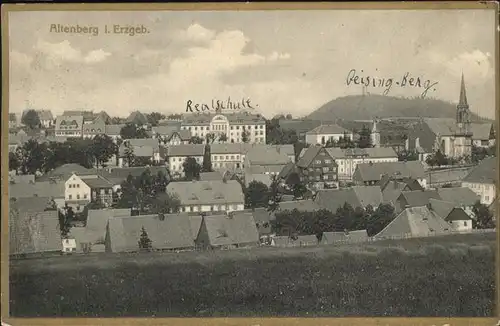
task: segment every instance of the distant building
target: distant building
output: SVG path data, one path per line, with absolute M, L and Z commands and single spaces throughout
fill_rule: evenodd
M 498 162 L 496 157 L 491 158 L 486 158 L 475 167 L 462 181 L 462 187 L 467 187 L 475 193 L 480 196 L 480 201 L 482 204 L 489 205 L 493 202 L 496 197 L 496 190 L 497 174 Z
M 183 164 L 189 156 L 194 158 L 198 164 L 202 165 L 205 149 L 205 144 L 183 144 L 181 145 L 177 145 L 171 146 L 167 148 L 167 154 L 168 166 L 172 177 L 184 177 L 184 172 Z
M 95 119 L 94 120 L 84 124 L 83 129 L 83 138 L 93 138 L 97 135 L 101 135 L 106 133 L 106 125 L 105 120 L 100 117 L 99 117 Z
M 144 158 L 150 160 L 151 164 L 158 164 L 165 159 L 165 153 L 163 152 L 163 148 L 160 147 L 158 139 L 153 139 L 148 138 L 144 139 L 127 139 L 120 145 L 119 150 L 119 160 L 118 167 L 124 167 L 127 162 L 127 149 L 129 149 L 134 157 L 139 157 Z
M 46 128 L 51 128 L 54 124 L 54 118 L 51 111 L 49 110 L 39 110 L 35 111 L 37 112 L 42 127 L 48 129 Z
M 356 231 L 332 232 L 323 232 L 320 244 L 325 245 L 333 245 L 347 243 L 357 243 L 370 241 L 366 230 L 354 230 Z
M 128 123 L 133 123 L 137 125 L 144 125 L 148 123 L 148 120 L 146 115 L 138 111 L 133 111 L 128 117 L 125 122 Z
M 243 166 L 251 173 L 256 174 L 268 174 L 277 176 L 288 163 L 292 162 L 288 148 L 286 145 L 281 146 L 267 145 L 254 144 L 250 146 L 245 154 Z
M 241 185 L 237 181 L 231 180 L 226 181 L 200 181 L 172 182 L 167 185 L 167 193 L 172 194 L 177 194 L 181 203 L 181 212 L 221 212 L 242 211 L 244 208 L 244 195 Z
M 17 115 L 14 113 L 9 113 L 9 129 L 13 129 L 18 127 L 18 122 Z
M 354 137 L 352 132 L 335 124 L 328 124 L 326 125 L 321 125 L 306 133 L 305 139 L 307 144 L 314 145 L 318 144 L 321 145 L 325 145 L 329 142 L 336 142 L 343 138 L 347 138 L 353 140 Z
M 458 232 L 468 232 L 472 230 L 472 218 L 470 214 L 466 213 L 464 209 L 456 206 L 454 203 L 440 200 L 431 199 L 428 208 L 436 213 L 451 225 L 452 230 Z
M 80 176 L 73 174 L 65 183 L 65 200 L 68 205 L 75 208 L 75 212 L 79 212 L 84 209 L 82 208 L 91 202 L 99 203 L 109 208 L 113 202 L 113 184 L 108 180 L 98 175 L 92 175 Z
M 434 212 L 430 210 L 425 206 L 420 207 L 413 207 L 407 208 L 397 215 L 395 219 L 391 222 L 381 231 L 374 237 L 378 239 L 385 239 L 413 237 L 424 237 L 450 234 L 452 231 L 452 226 Z
M 359 185 L 379 185 L 384 176 L 388 176 L 396 180 L 401 180 L 408 178 L 417 180 L 423 188 L 427 188 L 427 182 L 423 164 L 419 161 L 409 161 L 407 162 L 388 162 L 366 163 L 358 163 L 353 176 L 353 182 Z
M 303 183 L 314 186 L 319 189 L 326 187 L 338 187 L 338 166 L 328 149 L 318 146 L 312 146 L 307 148 L 302 157 L 301 156 L 296 165 L 300 172 L 300 177 Z
M 420 160 L 425 161 L 427 156 L 439 150 L 447 157 L 460 158 L 470 156 L 471 154 L 473 139 L 475 144 L 488 145 L 494 142 L 494 132 L 491 124 L 473 123 L 471 121 L 469 106 L 467 99 L 464 78 L 462 74 L 459 102 L 456 111 L 456 119 L 440 118 L 424 118 L 410 130 L 409 136 L 406 142 L 406 149 L 416 151 L 420 156 Z
M 84 123 L 83 116 L 76 116 L 62 115 L 57 117 L 56 121 L 55 130 L 55 137 L 77 138 L 81 138 L 83 135 L 83 125 Z
M 191 137 L 191 133 L 187 130 L 180 130 L 179 126 L 165 125 L 167 126 L 160 126 L 152 127 L 152 137 L 159 139 L 160 143 L 164 145 L 173 146 L 183 144 L 189 144 Z
M 271 246 L 280 247 L 299 247 L 318 246 L 318 240 L 316 235 L 300 235 L 298 236 L 275 236 L 271 238 Z
M 217 111 L 214 113 L 199 113 L 187 114 L 183 116 L 183 120 L 181 126 L 181 130 L 189 130 L 192 136 L 196 136 L 205 139 L 207 134 L 215 134 L 215 141 L 219 143 L 221 135 L 225 135 L 228 143 L 240 143 L 244 142 L 244 134 L 246 134 L 249 143 L 257 143 L 266 144 L 266 123 L 264 118 L 259 114 L 255 114 L 248 112 L 227 112 Z
M 257 229 L 255 220 L 251 212 L 232 212 L 227 214 L 212 215 L 203 216 L 200 230 L 195 242 L 198 249 L 223 249 L 258 246 L 260 242 L 259 233 Z

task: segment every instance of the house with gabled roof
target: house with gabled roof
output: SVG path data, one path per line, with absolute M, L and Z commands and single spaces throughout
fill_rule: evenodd
M 41 124 L 43 128 L 51 128 L 54 124 L 54 118 L 52 112 L 49 110 L 36 110 L 36 114 L 37 113 Z
M 475 193 L 470 189 L 466 187 L 454 187 L 450 188 L 438 188 L 437 191 L 439 196 L 442 200 L 454 203 L 458 207 L 462 208 L 469 216 L 474 216 L 473 209 L 474 206 L 477 201 L 480 201 L 480 196 Z
M 184 176 L 184 171 L 183 164 L 189 156 L 190 157 L 194 158 L 198 164 L 202 165 L 205 151 L 205 144 L 182 144 L 180 145 L 169 146 L 167 149 L 167 154 L 168 166 L 172 176 L 178 178 Z
M 296 165 L 300 172 L 300 176 L 302 183 L 310 185 L 318 189 L 329 188 L 338 188 L 338 166 L 334 159 L 330 154 L 327 149 L 319 146 L 310 146 L 304 153 L 302 157 L 300 157 Z
M 85 206 L 91 202 L 99 203 L 109 208 L 113 203 L 113 188 L 114 184 L 105 178 L 99 175 L 82 175 L 72 174 L 65 183 L 65 200 L 67 205 L 74 208 L 76 212 L 81 212 Z
M 146 232 L 149 239 L 151 240 L 152 250 L 191 250 L 195 248 L 192 226 L 190 218 L 187 214 L 168 214 L 166 215 L 151 215 L 119 217 L 115 217 L 108 220 L 105 242 L 107 252 L 136 252 L 140 250 L 139 243 L 143 227 Z
M 464 209 L 452 202 L 443 201 L 443 200 L 430 199 L 430 201 L 427 207 L 441 217 L 447 222 L 451 225 L 453 231 L 460 232 L 467 232 L 471 230 L 473 225 L 471 215 L 467 213 Z
M 148 119 L 147 119 L 146 115 L 138 111 L 134 111 L 129 115 L 125 122 L 128 123 L 133 123 L 137 125 L 144 125 L 148 123 Z
M 130 149 L 134 157 L 139 157 L 144 158 L 150 160 L 152 164 L 157 164 L 161 162 L 166 156 L 162 148 L 159 143 L 158 139 L 153 139 L 147 138 L 145 139 L 127 139 L 120 145 L 119 150 L 119 167 L 123 167 L 127 160 L 127 151 Z
M 9 255 L 21 255 L 43 253 L 56 253 L 62 251 L 61 233 L 60 233 L 58 213 L 57 209 L 50 206 L 50 199 L 40 197 L 35 199 L 29 198 L 15 199 L 11 199 L 9 206 Z
M 181 212 L 223 212 L 240 211 L 244 209 L 244 195 L 240 183 L 234 180 L 215 180 L 213 181 L 194 181 L 172 182 L 168 184 L 166 191 L 168 193 L 177 195 L 181 203 Z
M 420 161 L 409 161 L 405 162 L 388 162 L 366 163 L 361 163 L 356 166 L 356 169 L 353 175 L 353 182 L 360 185 L 379 185 L 386 175 L 387 176 L 394 180 L 413 179 L 417 180 L 423 188 L 427 188 L 427 183 L 424 166 Z
M 112 138 L 115 143 L 118 143 L 118 140 L 121 139 L 121 132 L 122 128 L 126 126 L 125 124 L 108 124 L 106 125 L 105 126 L 105 134 L 111 138 Z
M 462 187 L 467 187 L 478 195 L 480 196 L 480 201 L 482 204 L 489 205 L 493 202 L 496 197 L 496 190 L 497 176 L 498 162 L 496 156 L 491 158 L 487 158 L 482 161 L 474 168 L 470 172 L 462 181 Z
M 367 230 L 353 230 L 355 231 L 333 232 L 323 232 L 320 243 L 322 245 L 333 245 L 347 243 L 355 243 L 366 242 L 370 239 L 368 235 Z
M 195 242 L 197 248 L 203 249 L 230 248 L 250 247 L 259 245 L 260 241 L 259 235 L 253 215 L 247 212 L 232 212 L 227 214 L 213 215 L 204 215 L 202 221 L 198 236 Z
M 89 175 L 96 174 L 96 170 L 92 168 L 90 169 L 86 168 L 81 165 L 74 163 L 69 163 L 60 166 L 37 178 L 37 182 L 40 181 L 59 180 L 66 181 L 72 174 L 83 175 Z
M 56 203 L 57 207 L 64 207 L 65 203 L 65 187 L 64 182 L 60 181 L 36 181 L 33 183 L 19 183 L 9 184 L 8 188 L 9 198 L 17 198 L 15 199 L 27 198 L 27 200 L 36 200 L 36 198 L 40 198 L 49 197 Z
M 84 119 L 82 115 L 61 115 L 56 118 L 55 131 L 55 137 L 77 138 L 81 138 L 83 134 L 83 129 Z
M 428 205 L 430 199 L 441 199 L 438 192 L 435 190 L 425 190 L 423 191 L 420 190 L 416 191 L 403 191 L 397 199 L 395 205 L 395 209 L 396 213 L 402 212 L 405 208 L 414 207 L 419 207 Z
M 260 173 L 275 175 L 278 175 L 286 164 L 292 161 L 289 156 L 287 151 L 282 151 L 279 148 L 275 147 L 257 144 L 252 144 L 247 150 L 245 154 L 243 168 L 257 169 L 263 172 Z
M 151 128 L 152 138 L 160 139 L 159 140 L 161 144 L 170 146 L 184 144 L 189 144 L 191 137 L 191 133 L 187 130 L 180 130 L 180 126 L 174 125 L 161 125 L 157 126 Z
M 375 236 L 376 239 L 397 239 L 409 237 L 424 237 L 451 234 L 452 228 L 444 219 L 431 210 L 426 206 L 421 206 L 419 207 L 410 207 L 406 208 L 398 214 L 394 220 L 389 223 L 386 227 Z
M 346 129 L 336 124 L 324 124 L 326 125 L 321 125 L 305 133 L 305 139 L 307 144 L 314 145 L 318 144 L 323 145 L 330 141 L 337 141 L 341 138 L 345 137 L 351 140 L 354 138 L 353 132 Z
M 106 123 L 104 119 L 100 117 L 98 117 L 93 120 L 87 123 L 84 123 L 82 137 L 84 138 L 88 138 L 90 139 L 98 135 L 106 134 Z

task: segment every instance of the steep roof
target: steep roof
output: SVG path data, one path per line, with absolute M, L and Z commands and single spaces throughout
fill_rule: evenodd
M 51 181 L 39 182 L 32 183 L 26 183 L 10 184 L 8 188 L 9 198 L 22 198 L 43 197 L 64 198 L 65 188 L 64 182 L 49 182 Z
M 474 183 L 496 184 L 497 176 L 496 178 L 497 170 L 497 160 L 496 156 L 491 158 L 487 158 L 480 162 L 463 180 L 463 182 Z
M 432 212 L 433 210 L 436 214 L 444 219 L 447 217 L 456 206 L 453 202 L 444 201 L 444 200 L 430 198 L 428 207 Z
M 351 187 L 346 189 L 321 190 L 317 192 L 317 193 L 314 201 L 322 208 L 326 209 L 336 214 L 338 208 L 343 207 L 347 202 L 354 209 L 358 207 L 363 208 L 362 204 L 357 196 L 356 192 Z
M 239 244 L 259 243 L 259 234 L 255 224 L 254 216 L 250 213 L 244 212 L 233 212 L 232 214 L 226 215 L 219 215 L 205 216 L 203 220 L 209 239 L 210 245 L 215 246 L 219 246 Z
M 49 110 L 38 110 L 36 111 L 38 115 L 38 116 L 41 121 L 48 120 L 52 120 L 54 119 L 51 111 Z
M 470 126 L 470 130 L 472 133 L 472 139 L 475 140 L 489 140 L 490 138 L 490 133 L 493 127 L 493 123 L 471 123 Z
M 73 173 L 79 176 L 96 174 L 96 169 L 88 169 L 78 164 L 72 163 L 68 163 L 70 164 L 65 164 L 56 168 L 44 175 L 38 178 L 39 181 L 47 181 L 53 178 L 61 179 L 65 181 L 70 177 Z
M 407 184 L 403 182 L 399 181 L 392 180 L 385 184 L 385 185 L 382 191 L 383 198 L 384 202 L 394 204 L 394 203 L 398 198 L 401 194 L 403 190 L 407 187 Z
M 348 133 L 352 133 L 352 132 L 335 124 L 329 124 L 325 125 L 321 125 L 307 132 L 306 131 L 306 135 L 313 135 L 332 134 L 339 134 Z
M 111 188 L 113 185 L 113 183 L 99 175 L 94 175 L 96 176 L 82 176 L 80 177 L 84 183 L 88 185 L 91 189 L 96 188 Z
M 203 144 L 179 144 L 181 145 L 177 145 L 169 146 L 167 150 L 167 155 L 171 157 L 175 157 L 178 156 L 182 157 L 195 156 L 203 156 L 205 151 L 205 145 Z
M 34 183 L 35 181 L 35 175 L 16 175 L 18 174 L 13 175 L 9 174 L 9 182 L 10 184 L 27 183 Z
M 215 181 L 220 181 L 223 179 L 223 175 L 218 171 L 213 171 L 211 172 L 202 172 L 201 171 L 199 180 L 202 181 L 212 181 L 217 180 Z
M 246 158 L 247 162 L 251 165 L 286 165 L 290 160 L 289 156 L 283 152 L 279 152 L 275 149 L 261 146 L 253 146 L 246 152 Z
M 244 201 L 244 195 L 240 184 L 234 180 L 229 180 L 225 182 L 221 181 L 199 181 L 177 182 L 170 182 L 167 187 L 167 192 L 178 195 L 182 205 L 201 205 L 243 203 Z
M 321 240 L 321 244 L 331 244 L 347 242 L 351 243 L 356 242 L 361 242 L 368 241 L 369 238 L 366 230 L 355 230 L 357 231 L 339 232 L 323 232 Z
M 304 168 L 308 167 L 320 152 L 323 148 L 320 146 L 310 146 L 301 153 L 301 156 L 297 163 L 297 166 L 300 167 Z
M 425 174 L 423 164 L 419 161 L 410 161 L 406 162 L 387 162 L 365 163 L 361 163 L 357 164 L 355 174 L 359 175 L 363 181 L 379 181 L 383 175 L 389 175 L 399 179 L 408 178 L 419 179 L 424 178 Z
M 131 113 L 126 120 L 126 123 L 145 124 L 148 122 L 147 117 L 142 113 L 138 111 L 135 111 Z
M 72 116 L 74 115 L 64 115 L 56 117 L 56 122 L 55 129 L 63 129 L 60 127 L 62 127 L 66 128 L 63 130 L 82 130 L 84 118 L 80 115 Z
M 264 184 L 269 187 L 272 183 L 272 179 L 270 174 L 260 173 L 257 174 L 253 173 L 245 173 L 245 186 L 247 186 L 253 181 L 260 182 Z
M 170 137 L 173 132 L 180 130 L 179 127 L 181 126 L 173 125 L 163 125 L 161 126 L 155 126 L 151 128 L 153 134 L 158 134 L 162 136 L 166 136 Z
M 192 234 L 192 238 L 194 242 L 197 239 L 201 226 L 203 218 L 201 215 L 189 215 L 188 218 L 190 223 Z
M 120 135 L 121 129 L 127 125 L 125 124 L 111 124 L 105 126 L 105 133 L 108 135 Z
M 210 150 L 212 155 L 227 154 L 244 154 L 250 149 L 252 145 L 251 144 L 241 143 L 215 143 L 210 145 Z
M 248 209 L 243 212 L 246 212 L 252 214 L 259 233 L 261 235 L 266 234 L 270 234 L 272 230 L 271 231 L 271 226 L 270 221 L 272 220 L 272 216 L 266 208 L 257 208 L 253 209 Z
M 433 235 L 446 234 L 450 232 L 450 227 L 446 221 L 435 213 L 431 211 L 423 205 L 422 207 L 413 207 L 407 208 L 403 211 L 379 233 L 375 236 L 378 238 L 390 237 L 411 236 L 416 237 Z
M 453 188 L 438 188 L 437 192 L 439 196 L 442 200 L 455 203 L 458 206 L 473 206 L 476 201 L 480 200 L 480 196 L 475 193 L 467 187 L 455 187 Z
M 27 209 L 23 203 L 12 202 L 9 206 L 9 254 L 25 254 L 54 251 L 58 251 L 62 249 L 62 245 L 59 227 L 58 213 L 57 210 L 45 211 Z
M 378 186 L 355 186 L 351 188 L 353 189 L 360 203 L 363 207 L 370 205 L 374 208 L 378 207 L 384 201 L 383 199 L 382 192 Z M 352 207 L 355 208 L 357 207 Z
M 456 207 L 452 209 L 452 210 L 445 218 L 446 221 L 464 221 L 471 220 L 471 218 L 462 208 Z
M 428 204 L 430 199 L 441 199 L 437 191 L 435 190 L 425 190 L 423 191 L 403 191 L 400 196 L 400 198 L 404 198 L 405 199 L 407 204 L 411 207 L 415 207 L 424 206 Z
M 189 216 L 181 214 L 171 214 L 165 215 L 163 221 L 156 215 L 151 215 L 124 217 L 118 217 L 109 220 L 109 233 L 112 252 L 124 252 L 139 251 L 139 247 L 138 243 L 140 239 L 143 226 L 148 235 L 148 237 L 152 242 L 153 249 L 174 249 L 193 248 L 194 244 L 192 227 Z
M 133 167 L 113 168 L 106 170 L 100 170 L 99 173 L 107 179 L 120 179 L 125 180 L 130 175 L 134 177 L 138 177 L 142 175 L 145 171 L 149 170 L 152 175 L 157 175 L 161 170 L 168 180 L 169 176 L 168 171 L 165 166 L 151 166 L 147 167 Z
M 160 148 L 158 139 L 146 138 L 148 139 L 129 139 L 121 144 L 119 150 L 119 154 L 122 158 L 124 156 L 127 148 L 126 143 L 130 144 L 131 149 L 132 148 L 134 156 L 141 157 L 152 157 L 154 153 L 159 152 Z

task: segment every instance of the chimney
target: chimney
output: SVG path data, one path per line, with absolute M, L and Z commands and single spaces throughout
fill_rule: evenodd
M 397 189 L 398 187 L 398 185 L 396 181 L 395 180 L 391 181 L 393 182 L 394 189 Z

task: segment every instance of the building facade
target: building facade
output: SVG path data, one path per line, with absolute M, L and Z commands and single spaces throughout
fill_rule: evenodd
M 329 153 L 326 148 L 318 146 L 311 146 L 306 150 L 305 154 L 301 157 L 297 163 L 297 166 L 300 170 L 300 176 L 303 183 L 306 184 L 315 186 L 320 189 L 325 187 L 328 188 L 338 188 L 338 166 L 333 157 Z
M 56 121 L 55 130 L 55 137 L 77 138 L 81 138 L 83 135 L 83 116 L 75 116 L 63 115 L 57 117 Z
M 327 142 L 335 142 L 339 141 L 339 139 L 343 138 L 347 138 L 353 141 L 353 135 L 352 131 L 349 131 L 337 125 L 333 124 L 327 125 L 321 125 L 306 133 L 305 139 L 307 144 L 314 145 L 318 144 L 323 145 L 327 144 Z
M 214 135 L 215 142 L 244 143 L 257 143 L 266 144 L 266 124 L 265 119 L 261 115 L 248 112 L 231 112 L 227 113 L 223 111 L 219 110 L 215 114 L 209 113 L 198 113 L 186 115 L 181 124 L 181 130 L 188 130 L 191 135 L 205 139 L 210 134 Z

